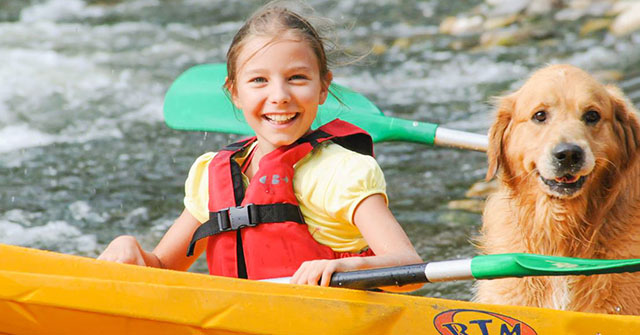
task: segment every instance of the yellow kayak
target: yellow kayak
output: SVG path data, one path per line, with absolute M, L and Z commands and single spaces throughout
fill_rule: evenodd
M 570 312 L 528 307 L 487 305 L 460 301 L 346 289 L 303 286 L 243 280 L 104 262 L 89 258 L 0 244 L 0 334 L 269 334 L 432 334 L 455 335 L 612 334 L 640 334 L 640 317 Z

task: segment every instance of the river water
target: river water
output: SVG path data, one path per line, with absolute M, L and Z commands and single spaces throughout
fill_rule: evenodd
M 0 242 L 94 257 L 118 234 L 137 235 L 144 247 L 151 250 L 182 209 L 183 183 L 192 161 L 203 152 L 214 150 L 238 137 L 225 134 L 171 131 L 163 124 L 162 110 L 164 93 L 176 76 L 195 64 L 222 62 L 233 34 L 260 3 L 243 1 L 159 0 L 1 0 L 0 5 Z M 372 50 L 363 61 L 335 68 L 335 81 L 366 95 L 388 115 L 442 124 L 449 128 L 486 134 L 491 118 L 490 97 L 516 87 L 530 71 L 547 63 L 568 62 L 592 71 L 616 70 L 627 75 L 640 65 L 640 34 L 616 38 L 604 33 L 581 37 L 570 23 L 554 27 L 553 42 L 536 41 L 510 47 L 480 48 L 452 48 L 458 38 L 438 33 L 442 18 L 471 10 L 482 1 L 313 0 L 308 3 L 334 22 L 341 46 L 357 55 Z M 376 146 L 377 158 L 385 173 L 392 209 L 424 260 L 443 260 L 475 255 L 471 242 L 482 220 L 477 213 L 449 209 L 448 201 L 464 198 L 465 191 L 486 174 L 486 159 L 483 153 L 402 143 L 381 143 Z M 471 282 L 459 282 L 429 285 L 415 294 L 458 299 L 471 298 Z M 206 264 L 200 259 L 192 271 L 205 272 Z M 631 81 L 629 94 L 640 98 Z

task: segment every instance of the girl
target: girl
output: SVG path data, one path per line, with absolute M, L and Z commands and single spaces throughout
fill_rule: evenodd
M 133 236 L 120 236 L 110 243 L 98 259 L 186 271 L 206 248 L 210 274 L 255 279 L 292 276 L 291 283 L 327 286 L 333 272 L 410 264 L 422 261 L 388 208 L 383 174 L 372 156 L 372 139 L 360 129 L 338 119 L 314 131 L 309 130 L 319 107 L 327 97 L 333 74 L 328 69 L 323 43 L 316 30 L 301 16 L 284 8 L 266 6 L 251 17 L 235 36 L 228 52 L 228 75 L 225 85 L 235 106 L 241 110 L 257 137 L 233 144 L 216 153 L 207 153 L 198 158 L 191 168 L 186 183 L 185 209 L 152 252 L 144 251 Z M 421 287 L 413 284 L 396 290 L 412 290 Z

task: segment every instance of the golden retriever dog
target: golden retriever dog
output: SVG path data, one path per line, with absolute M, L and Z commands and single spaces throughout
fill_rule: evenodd
M 488 166 L 487 181 L 496 175 L 500 182 L 500 189 L 489 197 L 483 215 L 483 226 L 478 243 L 481 251 L 487 254 L 519 252 L 598 259 L 640 258 L 640 164 L 638 160 L 640 145 L 640 125 L 631 105 L 615 86 L 601 84 L 581 69 L 568 65 L 551 65 L 535 72 L 519 90 L 498 99 L 496 117 L 489 131 Z M 618 314 L 640 314 L 640 272 L 583 276 L 510 278 L 477 282 L 476 301 L 487 303 L 534 306 L 564 310 Z

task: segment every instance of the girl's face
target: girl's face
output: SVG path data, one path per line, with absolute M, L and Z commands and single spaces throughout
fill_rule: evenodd
M 231 91 L 233 102 L 242 111 L 249 125 L 256 133 L 260 149 L 264 152 L 269 152 L 281 146 L 289 145 L 308 132 L 312 123 L 316 117 L 318 106 L 326 101 L 331 76 L 330 72 L 327 78 L 321 78 L 317 58 L 307 42 L 290 34 L 286 34 L 273 41 L 271 37 L 254 36 L 249 38 L 237 58 L 238 70 L 236 79 Z

